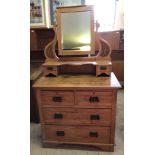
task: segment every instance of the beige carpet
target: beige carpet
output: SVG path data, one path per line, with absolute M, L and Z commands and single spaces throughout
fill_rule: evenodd
M 51 148 L 42 148 L 41 141 L 41 133 L 40 124 L 31 123 L 30 127 L 30 135 L 31 133 L 30 140 L 30 154 L 33 155 L 123 155 L 124 153 L 124 90 L 122 89 L 118 91 L 117 103 L 117 107 L 116 126 L 116 137 L 115 144 L 116 142 L 115 151 L 113 152 L 104 152 L 96 148 L 89 147 L 78 145 L 73 145 L 75 146 L 69 145 L 64 145 L 59 147 L 55 149 Z

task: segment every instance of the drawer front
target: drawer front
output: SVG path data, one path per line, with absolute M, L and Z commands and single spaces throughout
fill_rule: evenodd
M 111 120 L 112 116 L 112 112 L 111 109 L 78 109 L 78 111 L 77 116 L 78 114 L 77 120 L 77 124 L 81 124 L 80 123 L 87 125 L 96 125 L 107 126 L 111 126 L 112 118 Z
M 44 66 L 43 68 L 44 76 L 50 77 L 55 76 L 57 76 L 58 72 L 58 70 L 56 66 Z
M 45 123 L 57 124 L 61 124 L 66 125 L 66 124 L 75 125 L 96 125 L 107 126 L 111 126 L 111 109 L 74 109 L 76 110 L 72 109 L 66 108 L 68 109 L 62 108 L 53 108 L 55 109 L 49 108 L 45 108 L 41 111 L 43 111 L 43 118 Z
M 80 126 L 82 127 L 70 126 L 62 126 L 46 125 L 45 128 L 45 140 L 53 141 L 70 142 L 88 143 L 102 143 L 109 144 L 110 142 L 110 127 L 86 127 Z
M 50 106 L 73 106 L 74 104 L 74 93 L 71 91 L 41 91 L 41 96 L 42 106 L 47 106 L 45 105 Z
M 74 115 L 75 111 L 76 110 L 69 108 L 44 108 L 42 109 L 44 122 L 50 124 L 48 123 L 55 124 L 72 124 L 74 123 L 75 113 Z
M 110 74 L 112 70 L 112 66 L 110 65 L 107 66 L 101 65 L 102 66 L 98 65 L 96 67 L 96 74 L 97 76 L 102 74 L 105 73 L 108 75 L 110 75 Z
M 105 91 L 95 91 L 97 92 L 89 91 L 77 91 L 76 94 L 76 104 L 78 104 L 80 106 L 86 106 L 93 107 L 95 107 L 93 108 L 102 106 L 106 107 L 110 107 L 112 106 L 113 96 L 113 92 L 109 90 Z

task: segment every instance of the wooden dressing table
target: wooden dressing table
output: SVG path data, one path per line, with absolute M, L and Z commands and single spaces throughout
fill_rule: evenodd
M 94 42 L 89 44 L 91 50 L 76 52 L 73 48 L 71 54 L 76 54 L 73 56 L 69 55 L 70 51 L 66 52 L 62 45 L 65 41 L 60 41 L 61 32 L 59 26 L 60 19 L 58 19 L 57 31 L 58 36 L 59 48 L 60 53 L 56 53 L 55 49 L 56 41 L 56 34 L 54 40 L 46 46 L 45 51 L 46 60 L 43 67 L 44 76 L 38 79 L 33 86 L 35 90 L 40 116 L 42 132 L 42 141 L 44 147 L 54 147 L 60 144 L 76 144 L 91 145 L 99 147 L 104 151 L 113 151 L 115 143 L 115 130 L 116 108 L 117 90 L 121 87 L 115 75 L 111 72 L 112 68 L 111 57 L 111 49 L 109 43 L 99 36 L 97 34 L 96 38 L 99 46 L 98 54 L 94 50 Z M 61 18 L 60 13 L 70 13 L 74 11 L 78 14 L 78 11 L 92 11 L 89 15 L 93 15 L 93 6 L 78 6 L 76 7 L 62 7 L 57 9 L 57 18 Z M 94 38 L 95 36 L 92 30 L 90 37 Z M 79 53 L 84 55 L 79 58 Z M 91 29 L 95 29 L 91 23 Z M 89 55 L 85 57 L 85 51 Z M 89 19 L 93 20 L 93 16 Z

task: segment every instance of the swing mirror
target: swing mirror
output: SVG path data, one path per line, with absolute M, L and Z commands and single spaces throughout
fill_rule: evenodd
M 94 38 L 95 34 L 94 29 L 94 17 L 93 6 L 75 6 L 73 7 L 61 7 L 57 8 L 57 24 L 58 44 L 58 50 L 59 55 L 83 55 L 94 54 L 95 52 L 94 48 L 95 44 Z

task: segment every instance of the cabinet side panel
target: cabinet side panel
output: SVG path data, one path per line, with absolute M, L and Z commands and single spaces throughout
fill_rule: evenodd
M 112 99 L 113 97 L 112 106 L 112 122 L 111 135 L 111 144 L 115 144 L 115 130 L 116 116 L 116 109 L 117 95 L 117 90 L 113 90 L 113 95 Z

